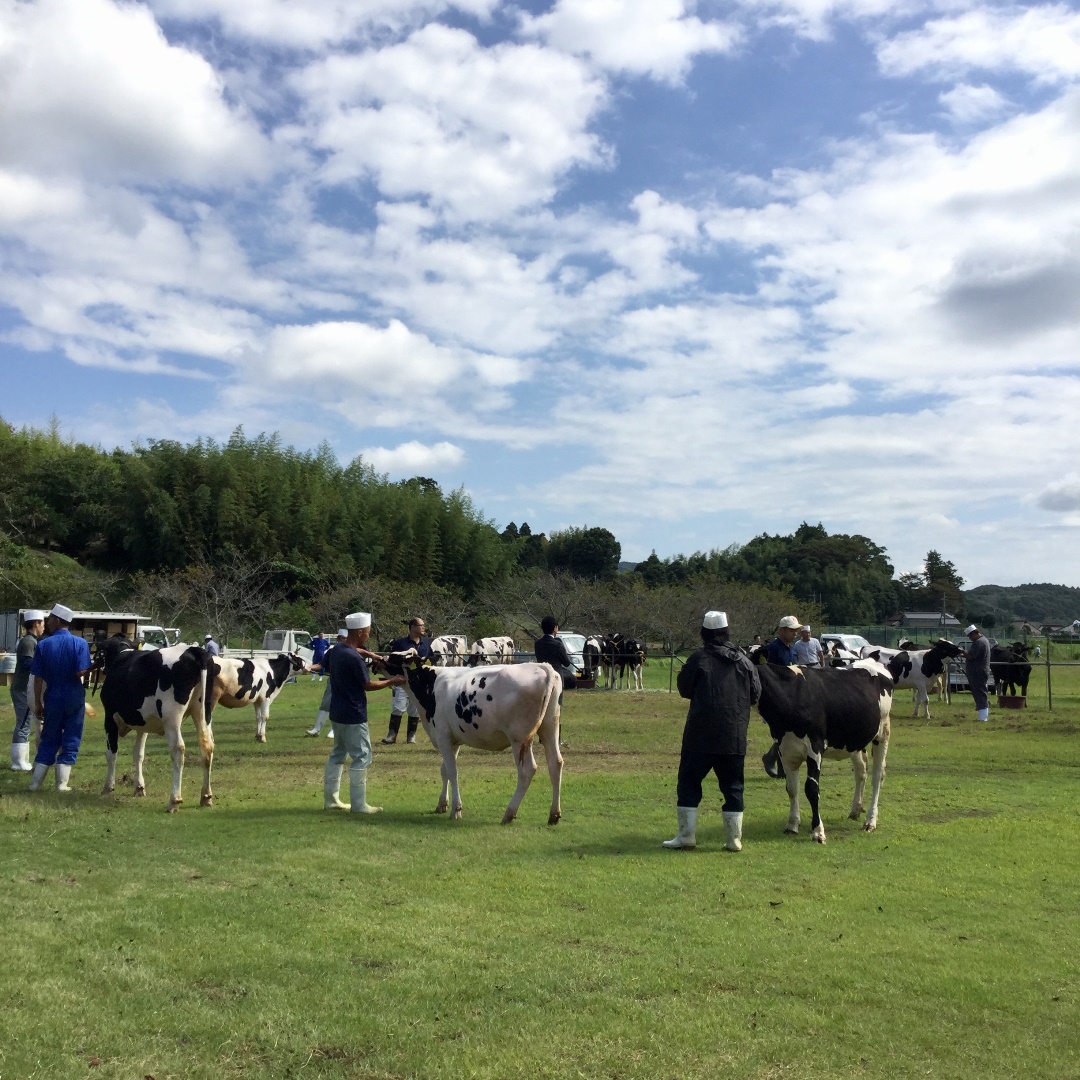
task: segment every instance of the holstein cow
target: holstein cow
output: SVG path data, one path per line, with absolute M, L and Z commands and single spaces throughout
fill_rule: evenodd
M 460 670 L 426 666 L 412 650 L 390 656 L 387 666 L 391 672 L 403 669 L 407 679 L 406 690 L 411 701 L 418 705 L 425 731 L 441 755 L 442 790 L 435 813 L 448 811 L 448 789 L 452 789 L 451 818 L 461 818 L 462 808 L 458 782 L 457 757 L 462 745 L 495 751 L 512 748 L 518 775 L 517 787 L 502 819 L 503 825 L 513 820 L 537 770 L 532 744 L 537 737 L 545 750 L 552 787 L 552 802 L 547 824 L 555 825 L 561 817 L 561 780 L 563 760 L 559 747 L 559 733 L 561 678 L 548 664 L 526 663 L 510 666 L 485 666 Z
M 617 666 L 624 635 L 619 632 L 602 637 L 600 644 L 600 654 L 599 663 L 606 681 L 606 688 L 611 689 L 615 688 Z
M 643 690 L 643 666 L 646 656 L 646 648 L 644 643 L 634 638 L 623 637 L 619 644 L 616 659 L 617 672 L 616 681 L 617 688 L 625 683 L 629 689 L 631 676 L 634 683 L 633 690 Z
M 514 638 L 508 636 L 495 636 L 478 639 L 472 644 L 468 661 L 468 665 L 474 667 L 480 664 L 512 664 L 515 650 Z
M 272 702 L 295 671 L 303 668 L 303 661 L 298 657 L 280 654 L 272 658 L 246 658 L 212 657 L 209 669 L 212 680 L 212 691 L 208 711 L 210 717 L 218 704 L 230 709 L 254 706 L 256 723 L 255 740 L 261 743 L 266 743 L 266 726 Z
M 1014 696 L 1019 689 L 1019 695 L 1026 697 L 1027 688 L 1031 672 L 1031 665 L 1027 657 L 1028 645 L 1022 642 L 1016 642 L 1007 646 L 996 645 L 991 648 L 991 669 L 994 679 L 996 694 Z
M 867 832 L 877 828 L 878 808 L 888 746 L 893 682 L 886 668 L 876 660 L 858 660 L 843 668 L 808 668 L 786 667 L 763 663 L 764 651 L 756 654 L 763 691 L 757 707 L 779 744 L 790 802 L 789 819 L 784 832 L 797 834 L 800 826 L 798 779 L 804 761 L 807 767 L 805 793 L 812 811 L 812 839 L 824 845 L 826 838 L 819 811 L 819 779 L 823 757 L 850 757 L 856 779 L 850 817 L 856 821 L 861 814 L 867 769 L 866 747 L 873 742 L 872 793 L 864 827 Z
M 154 651 L 137 651 L 127 638 L 117 636 L 110 639 L 101 651 L 104 673 L 100 696 L 105 716 L 107 775 L 102 794 L 114 791 L 118 739 L 130 731 L 136 732 L 133 759 L 136 796 L 145 796 L 143 766 L 147 733 L 163 734 L 169 746 L 173 767 L 173 783 L 168 810 L 175 813 L 182 801 L 181 791 L 185 752 L 181 723 L 186 714 L 193 718 L 200 745 L 204 775 L 200 805 L 212 805 L 211 774 L 214 745 L 206 703 L 208 699 L 208 654 L 201 647 L 182 644 Z
M 430 643 L 433 663 L 438 666 L 459 667 L 465 665 L 468 653 L 468 641 L 464 635 L 443 635 L 433 638 Z
M 583 668 L 583 678 L 595 680 L 598 676 L 601 661 L 602 639 L 596 636 L 590 636 L 586 640 L 582 650 Z
M 930 720 L 929 695 L 931 688 L 945 678 L 946 660 L 964 656 L 963 650 L 945 639 L 941 639 L 930 648 L 922 650 L 893 650 L 876 647 L 864 647 L 862 651 L 864 659 L 876 660 L 885 665 L 893 679 L 896 689 L 911 688 L 914 693 L 914 717 L 918 717 L 920 710 L 924 712 L 926 719 Z

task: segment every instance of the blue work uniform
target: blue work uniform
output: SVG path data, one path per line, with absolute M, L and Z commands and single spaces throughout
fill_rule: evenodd
M 370 681 L 368 668 L 362 657 L 350 645 L 336 646 L 327 653 L 331 698 L 329 712 L 334 734 L 334 747 L 330 754 L 327 767 L 344 766 L 347 755 L 350 759 L 350 777 L 359 770 L 366 770 L 372 762 L 372 750 L 367 719 L 367 686 Z
M 66 627 L 62 627 L 38 642 L 30 670 L 32 676 L 43 679 L 46 685 L 43 702 L 44 718 L 40 743 L 34 762 L 48 766 L 59 764 L 74 765 L 81 741 L 85 716 L 85 689 L 78 674 L 92 667 L 89 646 L 83 638 L 72 635 Z
M 766 647 L 766 658 L 769 663 L 785 666 L 797 665 L 799 661 L 794 646 L 788 646 L 778 637 L 772 640 Z

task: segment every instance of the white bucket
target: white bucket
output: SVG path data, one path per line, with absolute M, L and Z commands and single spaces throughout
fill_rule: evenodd
M 15 672 L 17 659 L 15 654 L 0 654 L 0 674 L 11 674 Z

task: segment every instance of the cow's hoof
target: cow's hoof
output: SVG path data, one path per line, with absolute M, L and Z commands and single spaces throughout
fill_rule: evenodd
M 849 815 L 849 819 L 858 821 L 861 816 L 863 811 L 860 807 L 859 809 L 851 811 Z
M 204 807 L 213 805 L 213 800 L 212 795 L 203 795 L 200 800 L 200 806 Z
M 826 837 L 823 831 L 822 833 L 813 833 L 811 838 L 815 842 L 824 845 L 826 842 Z
M 114 793 L 114 787 L 106 785 L 102 788 L 101 793 L 102 795 L 106 795 Z
M 551 826 L 557 825 L 561 818 L 561 813 L 555 812 L 549 813 L 548 825 Z
M 863 831 L 869 832 L 876 831 L 877 825 L 876 821 L 872 822 L 867 820 L 863 827 Z
M 508 810 L 504 815 L 501 821 L 503 825 L 509 824 L 515 820 L 515 814 Z
M 796 826 L 789 826 L 784 829 L 784 833 L 788 835 L 797 835 L 800 829 Z
M 256 742 L 265 744 L 267 740 L 265 734 L 257 734 L 255 738 Z
M 134 794 L 135 797 L 145 797 L 146 793 L 145 786 L 135 787 Z
M 456 820 L 460 820 L 462 816 L 462 808 L 457 806 L 451 813 L 451 819 Z
M 167 810 L 168 813 L 175 813 L 179 811 L 181 800 L 176 802 L 172 802 L 168 805 Z
M 447 813 L 448 809 L 447 804 L 439 804 L 435 809 L 434 813 L 439 814 Z

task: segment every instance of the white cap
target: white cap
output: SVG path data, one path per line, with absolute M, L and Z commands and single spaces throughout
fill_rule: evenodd
M 728 619 L 725 611 L 710 610 L 706 612 L 703 618 L 702 625 L 702 629 L 720 629 L 728 627 Z
M 68 607 L 58 603 L 51 609 L 50 614 L 64 622 L 69 623 L 73 620 L 73 611 Z
M 207 632 L 204 636 L 204 640 L 212 640 L 212 634 Z
M 345 628 L 341 628 L 337 630 L 337 637 L 348 637 L 348 630 Z
M 778 624 L 778 628 L 784 628 L 797 630 L 801 629 L 801 622 L 794 616 L 784 616 Z
M 362 612 L 358 612 L 347 615 L 345 622 L 348 629 L 360 629 L 370 627 L 371 623 L 371 617 L 370 613 Z
M 809 625 L 803 625 L 801 629 L 806 632 L 811 632 L 811 626 Z
M 977 632 L 978 628 L 975 624 L 971 624 L 964 631 L 965 635 L 969 635 L 973 632 Z
M 28 609 L 23 614 L 22 619 L 24 624 L 26 624 L 38 621 L 43 621 L 47 615 L 43 610 L 37 609 Z

